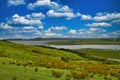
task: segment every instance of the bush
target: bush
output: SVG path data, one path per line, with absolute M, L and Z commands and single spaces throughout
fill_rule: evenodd
M 78 71 L 71 71 L 71 73 L 74 79 L 81 79 L 80 75 L 82 74 Z
M 30 78 L 30 80 L 38 80 L 35 78 Z
M 6 64 L 4 61 L 2 63 L 3 65 Z
M 64 72 L 56 70 L 52 70 L 52 75 L 56 77 L 56 78 L 60 78 L 64 73 Z
M 35 72 L 38 72 L 38 68 L 35 68 Z
M 10 78 L 13 80 L 17 80 L 18 79 L 16 75 L 14 75 Z
M 84 78 L 89 77 L 89 72 L 87 71 L 81 71 L 83 72 L 75 71 L 71 71 L 71 73 L 73 77 L 73 78 L 78 79 L 86 79 Z
M 65 62 L 69 62 L 69 57 L 61 57 L 61 61 L 62 60 Z
M 21 64 L 22 63 L 17 63 L 16 66 L 20 66 Z
M 71 80 L 72 76 L 71 74 L 67 74 L 66 76 L 66 80 Z

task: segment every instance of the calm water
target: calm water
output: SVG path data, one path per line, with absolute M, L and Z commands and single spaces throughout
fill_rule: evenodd
M 51 42 L 51 41 L 11 41 L 13 42 L 25 44 L 30 45 L 44 45 L 53 47 L 58 48 L 71 49 L 76 49 L 89 48 L 103 49 L 115 49 L 120 50 L 120 45 L 47 45 L 47 43 L 45 42 Z M 56 40 L 52 40 L 52 42 L 55 41 Z
M 60 48 L 67 49 L 79 49 L 86 48 L 90 48 L 103 49 L 115 49 L 120 50 L 120 45 L 64 45 L 60 46 L 52 45 L 52 47 Z

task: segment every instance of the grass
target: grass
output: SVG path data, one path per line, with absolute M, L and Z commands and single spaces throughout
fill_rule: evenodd
M 53 45 L 78 45 L 91 44 L 98 44 L 111 45 L 111 44 L 118 45 L 120 44 L 120 39 L 118 38 L 119 39 L 115 38 L 109 38 L 107 39 L 84 39 L 70 40 L 58 41 L 52 42 L 48 42 L 48 44 Z
M 48 69 L 41 67 L 38 68 L 38 72 L 35 71 L 35 67 L 27 67 L 26 66 L 27 70 L 26 72 L 23 66 L 18 66 L 6 64 L 7 65 L 0 65 L 0 80 L 10 80 L 14 77 L 17 77 L 18 80 L 28 80 L 32 79 L 41 80 L 49 80 L 49 78 L 53 80 L 57 80 L 51 75 L 51 69 Z
M 30 46 L 21 44 L 13 43 L 5 41 L 0 41 L 0 80 L 73 80 L 77 78 L 84 79 L 82 78 L 89 80 L 87 79 L 94 80 L 106 80 L 103 78 L 108 78 L 108 77 L 113 80 L 115 80 L 119 79 L 120 68 L 120 64 L 116 65 L 112 64 L 105 64 L 102 62 L 100 62 L 88 59 L 81 56 L 75 53 L 74 51 L 72 52 L 65 50 L 60 50 L 52 48 L 45 47 L 39 46 Z M 116 57 L 115 55 L 114 58 L 118 59 L 117 55 Z M 78 50 L 77 52 L 80 53 L 78 52 L 82 50 Z M 77 77 L 80 75 L 82 77 Z M 107 55 L 106 55 L 106 56 L 110 57 Z M 85 51 L 87 51 L 86 49 Z M 91 76 L 92 74 L 92 78 Z M 94 50 L 93 51 L 94 53 Z
M 75 51 L 77 51 L 85 54 L 90 56 L 94 56 L 106 58 L 119 59 L 120 59 L 120 50 L 116 50 L 104 49 L 106 50 L 102 49 L 93 49 L 87 48 L 89 49 L 79 49 Z

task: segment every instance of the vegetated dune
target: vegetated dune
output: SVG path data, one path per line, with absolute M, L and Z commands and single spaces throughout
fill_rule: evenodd
M 46 47 L 40 46 L 31 46 L 20 44 L 10 42 L 6 41 L 0 41 L 0 80 L 59 80 L 65 80 L 80 79 L 89 80 L 87 79 L 94 80 L 115 80 L 120 79 L 120 64 L 111 64 L 105 63 L 101 61 L 88 58 L 85 56 L 78 54 L 75 52 L 64 50 L 60 50 L 53 48 Z

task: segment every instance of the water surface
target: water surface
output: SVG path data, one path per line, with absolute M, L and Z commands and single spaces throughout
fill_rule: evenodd
M 51 40 L 49 41 L 47 40 L 47 41 L 12 41 L 12 42 L 16 42 L 17 43 L 27 44 L 27 45 L 45 45 L 45 46 L 51 46 L 51 47 L 55 47 L 55 48 L 63 48 L 63 49 L 82 49 L 82 48 L 96 48 L 96 49 L 117 49 L 117 50 L 120 50 L 120 45 L 48 45 L 47 42 L 53 42 L 57 40 Z M 58 40 L 57 41 L 58 41 Z

